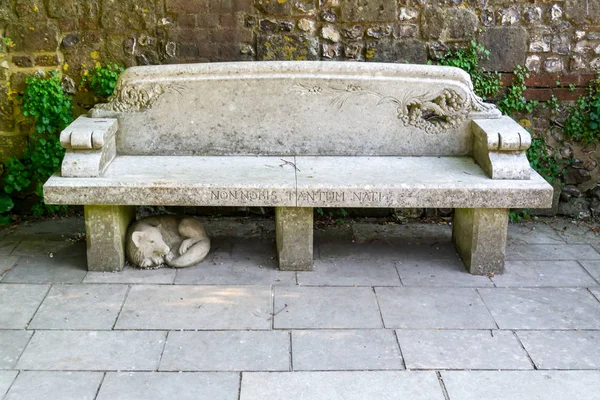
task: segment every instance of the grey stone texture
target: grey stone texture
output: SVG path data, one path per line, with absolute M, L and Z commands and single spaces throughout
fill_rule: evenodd
M 578 330 L 576 331 L 518 331 L 517 334 L 524 347 L 539 370 L 568 369 L 575 369 L 579 370 L 588 369 L 596 370 L 600 369 L 600 331 L 594 331 Z
M 116 399 L 131 400 L 159 400 L 173 398 L 184 400 L 238 400 L 239 384 L 239 374 L 229 373 L 177 373 L 137 372 L 133 373 L 115 372 L 110 372 L 106 375 L 96 400 L 112 400 Z
M 600 283 L 600 260 L 596 261 L 580 261 L 580 263 L 595 280 L 599 283 Z
M 223 329 L 270 329 L 272 308 L 271 291 L 269 286 L 189 286 L 185 285 L 167 286 L 149 286 L 139 285 L 131 288 L 116 324 L 115 329 L 202 329 L 208 330 Z
M 507 369 L 511 370 L 528 369 L 534 368 L 514 334 L 509 331 L 487 330 L 398 330 L 396 332 L 407 369 L 440 369 L 457 370 L 461 369 L 490 370 Z
M 14 330 L 0 330 L 0 370 L 6 370 L 14 368 L 16 363 L 29 341 L 33 333 L 32 331 Z
M 576 261 L 506 261 L 504 274 L 491 277 L 491 280 L 499 287 L 584 287 L 597 286 L 598 284 L 580 263 Z
M 274 301 L 274 329 L 341 329 L 364 328 L 381 328 L 382 324 L 375 296 L 371 288 L 355 287 L 289 287 L 279 286 L 274 289 L 275 294 Z
M 545 261 L 568 260 L 600 260 L 600 253 L 589 244 L 569 244 L 561 245 L 557 244 L 552 246 L 542 245 L 512 245 L 507 247 L 506 252 L 506 260 L 530 260 Z
M 22 371 L 17 378 L 5 398 L 5 400 L 36 400 L 48 398 L 52 398 L 64 400 L 94 400 L 103 377 L 103 373 L 97 372 L 74 372 L 52 371 Z
M 573 288 L 497 288 L 495 289 L 479 289 L 480 294 L 498 325 L 502 329 L 600 329 L 600 304 L 586 289 Z
M 93 271 L 117 271 L 122 270 L 126 260 L 125 251 L 125 244 L 127 228 L 130 223 L 135 219 L 135 208 L 130 206 L 92 205 L 88 205 L 84 207 L 85 212 L 86 230 L 87 250 L 88 270 Z
M 15 260 L 15 266 L 11 270 L 7 272 L 2 280 L 5 283 L 81 283 L 86 274 L 85 261 L 85 248 L 80 248 L 84 251 L 79 251 L 80 245 L 76 248 L 71 248 L 51 258 L 47 256 L 41 257 L 30 257 L 22 256 Z
M 60 285 L 56 285 L 52 287 L 29 325 L 30 329 L 96 330 L 109 330 L 113 327 L 126 295 L 128 288 L 124 285 Z
M 453 288 L 449 290 L 441 290 L 437 288 L 415 287 L 387 288 L 376 288 L 377 295 L 384 323 L 386 328 L 409 329 L 493 329 L 497 327 L 489 312 L 475 289 L 467 288 Z
M 360 370 L 399 370 L 404 368 L 399 348 L 395 337 L 392 331 L 367 329 L 369 330 L 340 330 L 292 331 L 293 367 L 295 371 Z
M 233 331 L 213 331 L 209 332 L 170 332 L 163 353 L 159 369 L 163 371 L 288 371 L 290 367 L 290 340 L 288 332 Z
M 321 259 L 315 260 L 315 266 L 313 271 L 309 272 L 298 272 L 298 284 L 304 286 L 400 286 L 400 281 L 393 261 L 374 259 L 366 265 L 363 260 L 349 259 Z
M 490 59 L 484 62 L 484 67 L 493 70 L 504 72 L 512 72 L 519 65 L 524 65 L 526 55 L 528 50 L 527 45 L 529 36 L 527 31 L 524 27 L 514 26 L 505 26 L 487 29 L 483 32 L 480 39 L 482 44 L 490 51 Z
M 389 371 L 353 372 L 341 371 L 335 372 L 255 373 L 244 373 L 242 379 L 242 387 L 240 400 L 250 400 L 267 398 L 280 399 L 293 396 L 294 400 L 352 400 L 375 399 L 408 398 L 415 400 L 443 400 L 444 397 L 434 372 L 393 372 Z
M 277 207 L 275 210 L 275 220 L 276 238 L 279 266 L 280 270 L 312 271 L 313 267 L 313 208 Z
M 18 373 L 18 371 L 0 371 L 0 396 L 4 396 L 12 384 Z
M 419 261 L 409 261 L 397 263 L 396 268 L 403 286 L 453 287 L 491 287 L 495 286 L 488 276 L 473 275 L 468 272 L 460 259 L 457 257 L 453 259 L 435 259 Z
M 463 261 L 471 273 L 477 275 L 500 274 L 504 272 L 504 266 L 508 219 L 508 209 L 471 209 L 457 208 L 454 215 L 452 240 Z
M 441 375 L 450 399 L 473 400 L 517 400 L 568 399 L 575 398 L 599 400 L 600 396 L 597 390 L 597 383 L 600 379 L 600 371 L 464 371 L 443 371 Z
M 0 329 L 25 329 L 37 310 L 40 304 L 48 292 L 50 286 L 44 285 L 2 284 L 0 287 Z
M 168 268 L 149 270 L 126 266 L 123 270 L 114 272 L 104 272 L 88 271 L 83 279 L 83 283 L 103 283 L 126 284 L 170 284 L 174 283 L 175 278 L 177 271 L 176 269 Z M 201 268 L 205 268 L 204 264 Z
M 67 371 L 88 370 L 92 371 L 113 370 L 156 370 L 166 338 L 166 333 L 158 331 L 130 331 L 126 332 L 104 331 L 37 331 L 19 360 L 15 368 L 30 370 L 58 370 Z

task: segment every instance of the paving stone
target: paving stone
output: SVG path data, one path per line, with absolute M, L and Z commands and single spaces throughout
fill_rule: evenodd
M 562 370 L 567 369 L 600 369 L 600 331 L 518 331 L 517 335 L 538 369 L 558 369 Z
M 389 330 L 326 330 L 322 331 L 292 331 L 293 367 L 295 371 L 310 370 L 324 371 L 329 370 L 399 370 L 404 368 L 400 351 L 393 332 Z
M 288 371 L 290 366 L 290 340 L 288 332 L 261 331 L 213 331 L 209 332 L 170 332 L 163 353 L 159 369 L 163 371 Z
M 96 394 L 103 377 L 103 373 L 97 372 L 28 371 L 22 371 L 13 384 L 4 400 L 37 400 L 50 398 L 64 400 L 93 400 Z
M 172 268 L 163 268 L 150 270 L 131 267 L 124 267 L 123 271 L 113 272 L 106 272 L 88 271 L 83 280 L 83 283 L 105 283 L 128 284 L 173 284 L 177 270 Z
M 90 370 L 94 371 L 113 370 L 153 370 L 157 368 L 166 337 L 166 332 L 157 332 L 135 331 L 129 332 L 107 331 L 37 331 L 34 335 L 17 364 L 17 369 L 46 370 Z
M 533 260 L 537 261 L 578 260 L 600 260 L 600 253 L 595 250 L 591 245 L 583 244 L 585 245 L 524 245 L 520 244 L 518 245 L 508 245 L 506 249 L 506 260 Z
M 512 331 L 484 330 L 398 330 L 396 334 L 408 369 L 512 369 L 534 369 Z
M 46 240 L 63 241 L 68 238 L 75 239 L 80 239 L 84 237 L 85 233 L 85 223 L 83 218 L 79 217 L 62 217 L 62 218 L 43 220 L 32 221 L 32 222 L 27 221 L 20 224 L 13 230 L 11 236 L 17 238 L 29 239 L 34 238 L 37 240 Z
M 132 287 L 116 325 L 116 329 L 204 329 L 208 330 L 229 329 L 270 329 L 271 325 L 272 299 L 270 286 L 188 286 L 184 285 L 170 286 L 145 286 L 141 285 Z
M 371 288 L 314 287 L 275 287 L 274 311 L 275 315 L 274 325 L 275 329 L 318 329 L 335 328 L 339 329 L 366 328 L 382 328 L 381 320 L 375 296 Z
M 13 267 L 16 263 L 18 261 L 19 257 L 15 256 L 1 256 L 0 259 L 0 282 L 3 278 L 3 276 L 9 272 Z
M 581 265 L 586 269 L 591 276 L 593 276 L 596 281 L 600 283 L 600 261 L 580 261 Z
M 427 224 L 419 223 L 397 224 L 356 223 L 352 225 L 352 229 L 354 238 L 358 243 L 364 243 L 376 239 L 396 240 L 401 239 L 408 242 L 423 241 L 439 241 L 450 242 L 452 231 L 450 225 Z
M 479 289 L 482 298 L 501 329 L 600 329 L 600 304 L 590 294 L 587 290 L 576 288 L 496 288 L 494 289 Z
M 350 241 L 334 241 L 319 244 L 319 254 L 321 259 L 340 259 L 344 260 L 351 259 L 363 260 L 367 259 L 371 261 L 376 260 L 401 261 L 401 262 L 437 259 L 452 259 L 457 257 L 457 253 L 450 242 L 429 242 L 416 240 L 410 241 L 375 240 L 369 243 L 354 243 Z
M 81 283 L 87 272 L 86 265 L 85 253 L 71 256 L 59 256 L 51 258 L 47 256 L 43 257 L 29 257 L 23 256 L 19 258 L 14 268 L 5 274 L 3 282 L 18 283 Z
M 538 244 L 564 244 L 566 243 L 557 231 L 550 226 L 544 223 L 516 223 L 518 224 L 509 223 L 508 228 L 508 243 L 515 243 Z
M 448 290 L 433 288 L 401 287 L 403 288 L 376 288 L 377 297 L 380 305 L 384 323 L 386 328 L 417 329 L 493 329 L 497 327 L 487 309 L 474 289 L 466 288 L 455 288 Z
M 19 243 L 19 241 L 10 239 L 3 239 L 1 240 L 0 241 L 0 256 L 7 256 L 11 254 L 15 248 Z
M 597 283 L 577 261 L 507 261 L 505 264 L 505 272 L 501 275 L 496 275 L 490 279 L 499 287 L 580 287 L 597 286 Z
M 556 400 L 578 399 L 595 400 L 600 399 L 600 391 L 598 391 L 598 382 L 600 382 L 600 371 L 443 371 L 441 374 L 450 399 L 455 400 Z
M 413 261 L 397 263 L 396 267 L 403 285 L 404 286 L 454 287 L 494 287 L 493 283 L 487 276 L 477 275 L 473 275 L 468 272 L 459 257 L 452 259 Z
M 296 276 L 294 271 L 279 271 L 274 261 L 268 260 L 265 262 L 248 260 L 226 259 L 212 261 L 205 261 L 200 266 L 177 270 L 177 275 L 175 279 L 175 284 L 216 285 L 296 285 Z
M 4 398 L 1 396 L 4 396 L 13 382 L 18 373 L 17 371 L 0 371 L 0 398 Z
M 51 289 L 30 324 L 28 329 L 112 329 L 125 297 L 128 287 L 124 285 L 54 285 Z
M 566 219 L 558 219 L 552 222 L 552 226 L 560 237 L 566 242 L 570 244 L 597 244 L 600 240 L 600 236 L 590 229 L 593 225 L 585 222 L 573 223 L 573 221 Z
M 298 282 L 300 285 L 329 286 L 400 286 L 401 284 L 395 267 L 395 263 L 391 261 L 381 260 L 374 260 L 370 261 L 349 259 L 341 260 L 329 259 L 323 260 L 317 259 L 314 263 L 314 270 L 310 272 L 298 272 Z
M 240 378 L 238 373 L 174 373 L 168 372 L 162 373 L 152 372 L 110 373 L 106 375 L 96 400 L 162 400 L 166 399 L 189 400 L 238 400 Z
M 356 372 L 340 371 L 338 372 L 318 372 L 244 373 L 242 377 L 242 384 L 240 400 L 273 399 L 300 400 L 361 400 L 400 399 L 423 400 L 444 400 L 440 385 L 434 372 L 380 371 L 364 371 Z
M 32 336 L 33 332 L 29 331 L 17 330 L 14 331 L 6 330 L 4 331 L 0 331 L 0 369 L 12 369 Z
M 15 247 L 11 254 L 12 255 L 21 256 L 25 256 L 48 257 L 51 252 L 54 255 L 65 252 L 71 247 L 73 247 L 73 243 L 67 241 L 35 240 L 23 240 Z
M 599 302 L 600 300 L 600 289 L 590 289 L 591 293 L 598 299 Z
M 6 284 L 5 284 L 0 284 L 0 329 L 24 329 L 27 325 L 38 308 L 48 291 L 49 286 L 45 285 Z

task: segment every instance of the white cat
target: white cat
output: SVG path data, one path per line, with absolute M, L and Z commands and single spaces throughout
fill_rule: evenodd
M 174 268 L 183 268 L 198 264 L 208 253 L 210 249 L 210 241 L 202 225 L 195 218 L 164 215 L 144 218 L 131 224 L 128 230 L 126 247 L 127 257 L 130 263 L 141 268 L 149 268 L 158 267 L 164 264 Z

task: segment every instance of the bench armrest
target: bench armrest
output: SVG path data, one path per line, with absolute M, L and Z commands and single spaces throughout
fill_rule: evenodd
M 60 143 L 66 150 L 65 156 L 62 163 L 61 174 L 64 177 L 96 177 L 100 176 L 116 155 L 116 148 L 115 137 L 118 127 L 118 123 L 116 119 L 108 118 L 90 118 L 86 116 L 80 116 L 62 131 L 60 135 Z
M 484 119 L 472 121 L 473 141 L 473 157 L 491 179 L 529 180 L 531 168 L 525 152 L 531 145 L 531 135 L 511 118 L 506 115 L 498 119 Z

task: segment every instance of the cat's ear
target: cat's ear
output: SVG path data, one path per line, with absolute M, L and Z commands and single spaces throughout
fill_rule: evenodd
M 159 230 L 162 230 L 162 224 L 160 223 L 155 227 Z
M 140 246 L 140 242 L 143 237 L 145 233 L 141 231 L 136 231 L 132 233 L 132 240 L 135 246 L 139 248 Z

